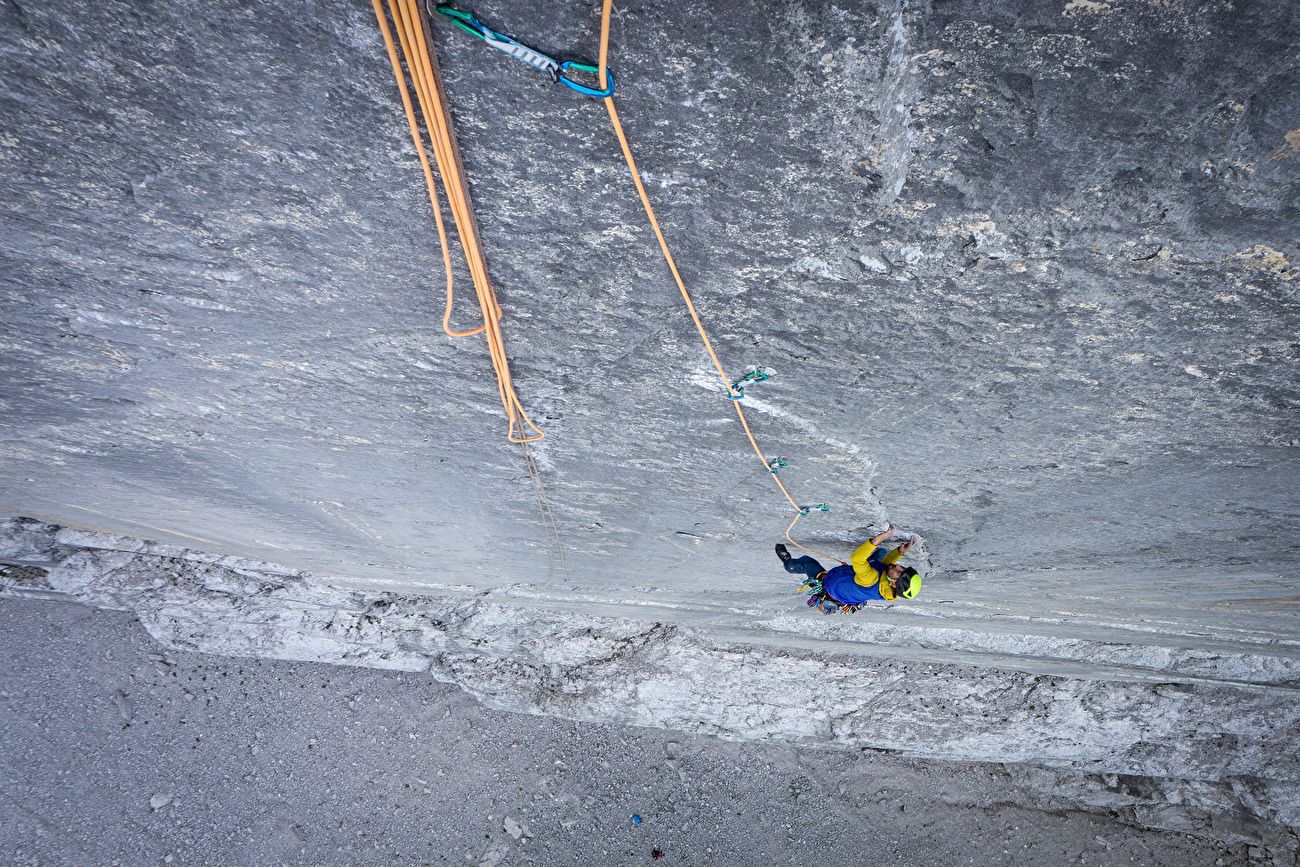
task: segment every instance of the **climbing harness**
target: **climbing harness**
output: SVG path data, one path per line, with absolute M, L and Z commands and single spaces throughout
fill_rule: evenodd
M 827 573 L 823 572 L 816 576 L 806 579 L 796 592 L 810 594 L 806 605 L 824 614 L 847 614 L 856 612 L 868 606 L 866 601 L 850 605 L 839 602 L 826 591 L 824 584 L 824 577 Z
M 862 609 L 867 603 L 859 603 L 852 605 L 846 605 L 837 601 L 824 588 L 824 576 L 828 573 L 822 572 L 817 576 L 808 578 L 796 592 L 807 592 L 809 596 L 806 605 L 824 614 L 833 614 L 852 613 Z
M 481 39 L 487 44 L 548 74 L 553 82 L 562 84 L 577 92 L 588 96 L 604 98 L 612 96 L 615 91 L 615 82 L 612 74 L 607 69 L 604 76 L 605 90 L 597 90 L 574 81 L 565 74 L 570 69 L 591 73 L 599 72 L 597 66 L 576 60 L 558 61 L 506 35 L 493 30 L 482 23 L 472 13 L 458 9 L 450 4 L 441 4 L 429 10 L 446 18 L 459 28 Z M 427 9 L 430 1 L 426 0 Z
M 449 242 L 438 199 L 437 187 L 419 128 L 401 59 L 381 0 L 371 0 L 398 85 L 412 139 L 423 170 L 441 246 L 446 277 L 446 307 L 443 319 L 444 332 L 455 337 L 484 332 L 498 383 L 498 391 L 509 422 L 507 439 L 521 446 L 538 502 L 553 572 L 557 548 L 561 569 L 567 574 L 557 526 L 529 445 L 545 435 L 528 417 L 512 385 L 509 364 L 500 327 L 501 309 L 494 292 L 479 241 L 479 236 L 439 70 L 418 0 L 386 0 L 431 143 L 481 309 L 484 325 L 460 332 L 449 327 L 453 304 L 453 275 Z

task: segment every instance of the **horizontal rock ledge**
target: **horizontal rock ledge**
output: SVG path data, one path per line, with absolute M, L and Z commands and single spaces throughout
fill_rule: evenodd
M 419 672 L 460 686 L 491 708 L 583 720 L 668 728 L 738 739 L 768 739 L 894 751 L 925 759 L 997 762 L 1044 769 L 1057 789 L 1080 803 L 1135 788 L 1119 778 L 1139 777 L 1177 806 L 1175 826 L 1186 826 L 1188 809 L 1222 817 L 1241 812 L 1241 791 L 1250 790 L 1252 821 L 1274 828 L 1300 824 L 1300 705 L 1293 690 L 1256 685 L 1070 677 L 987 666 L 908 660 L 897 647 L 893 656 L 846 652 L 842 640 L 817 647 L 780 642 L 780 632 L 763 641 L 728 641 L 663 622 L 525 607 L 476 595 L 411 596 L 348 589 L 313 575 L 240 558 L 222 557 L 120 537 L 55 527 L 23 518 L 0 523 L 0 561 L 11 564 L 0 572 L 0 596 L 57 599 L 134 612 L 151 635 L 167 647 L 226 655 L 332 663 Z M 1081 775 L 1115 784 L 1086 787 Z M 1141 805 L 1151 817 L 1163 812 L 1149 803 Z

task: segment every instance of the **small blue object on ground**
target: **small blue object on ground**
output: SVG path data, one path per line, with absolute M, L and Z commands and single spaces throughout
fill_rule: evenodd
M 642 820 L 638 814 L 632 814 L 632 820 L 634 824 L 640 824 Z

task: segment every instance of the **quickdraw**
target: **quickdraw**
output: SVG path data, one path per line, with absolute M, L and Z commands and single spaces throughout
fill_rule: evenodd
M 761 369 L 756 369 L 748 374 L 744 377 L 731 385 L 731 390 L 728 396 L 733 400 L 739 400 L 745 398 L 744 387 L 745 383 L 756 383 L 766 381 L 772 376 Z
M 606 64 L 613 0 L 603 0 L 601 13 L 600 62 L 598 66 L 575 60 L 561 62 L 485 25 L 471 13 L 458 9 L 450 2 L 439 3 L 435 0 L 424 0 L 424 8 L 431 16 L 436 13 L 466 32 L 485 41 L 489 45 L 546 73 L 554 83 L 559 83 L 581 94 L 604 99 L 632 179 L 670 270 L 707 351 L 731 399 L 742 426 L 756 454 L 796 513 L 784 535 L 791 544 L 815 556 L 832 559 L 847 566 L 843 561 L 799 544 L 793 540 L 791 533 L 798 521 L 814 510 L 829 512 L 829 505 L 799 506 L 776 472 L 786 465 L 783 459 L 768 460 L 764 455 L 748 424 L 740 402 L 746 384 L 765 381 L 774 375 L 767 370 L 756 369 L 734 384 L 730 382 L 678 270 L 643 185 L 613 101 L 615 81 Z M 565 74 L 571 69 L 594 74 L 598 81 L 603 75 L 605 88 L 601 91 L 574 81 Z M 396 78 L 404 82 L 402 69 L 388 38 Z M 421 149 L 415 120 L 408 103 L 408 116 L 418 151 Z M 387 32 L 381 0 L 373 0 L 382 28 Z M 399 0 L 414 12 L 418 9 L 419 0 Z M 425 169 L 430 178 L 430 193 L 433 200 L 432 178 L 426 162 Z M 499 308 L 492 308 L 497 318 L 500 314 Z M 437 204 L 435 199 L 433 205 L 437 215 Z M 485 318 L 490 309 L 485 306 Z
M 553 83 L 559 83 L 579 93 L 589 96 L 603 98 L 612 96 L 615 91 L 615 81 L 611 72 L 606 69 L 606 89 L 598 90 L 584 85 L 569 78 L 565 73 L 571 69 L 591 73 L 599 73 L 596 65 L 574 60 L 558 61 L 506 35 L 493 30 L 482 23 L 472 13 L 458 9 L 449 4 L 440 4 L 432 10 L 446 18 L 457 27 L 483 40 L 489 45 L 548 74 Z
M 867 601 L 849 605 L 838 602 L 825 591 L 824 580 L 825 572 L 815 577 L 808 578 L 796 592 L 810 594 L 806 605 L 824 614 L 850 614 L 861 610 L 866 607 Z

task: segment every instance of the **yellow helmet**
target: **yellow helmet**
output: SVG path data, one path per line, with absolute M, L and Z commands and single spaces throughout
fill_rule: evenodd
M 897 581 L 898 591 L 898 595 L 908 598 L 915 598 L 919 592 L 921 585 L 921 579 L 916 570 L 910 567 L 905 569 L 903 573 Z

